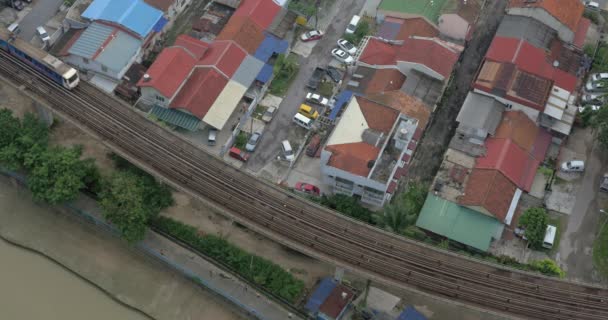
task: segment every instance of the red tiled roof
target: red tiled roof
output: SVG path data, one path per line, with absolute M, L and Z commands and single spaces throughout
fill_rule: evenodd
M 448 79 L 454 66 L 458 60 L 461 52 L 453 48 L 449 48 L 447 44 L 435 38 L 410 38 L 404 42 L 398 51 L 396 57 L 397 61 L 404 61 L 422 64 L 428 67 Z
M 348 305 L 353 298 L 354 294 L 350 289 L 339 283 L 332 291 L 325 301 L 321 305 L 319 309 L 320 312 L 334 319 L 338 318 L 340 314 Z M 345 297 L 342 297 L 343 293 L 345 293 Z
M 393 178 L 395 179 L 399 179 L 407 174 L 409 170 L 409 168 L 406 164 L 404 167 L 399 168 L 396 170 Z
M 209 49 L 203 58 L 198 63 L 198 65 L 215 66 L 228 77 L 231 78 L 247 55 L 245 51 L 239 47 L 232 41 L 213 41 L 210 46 Z
M 201 119 L 205 116 L 213 104 L 228 82 L 228 79 L 213 68 L 198 67 L 193 72 L 170 105 L 171 108 L 176 108 L 188 110 L 192 114 Z
M 395 68 L 382 68 L 375 70 L 364 91 L 365 94 L 371 94 L 378 93 L 395 90 L 399 90 L 406 80 L 406 76 L 399 70 Z
M 575 31 L 582 16 L 584 11 L 584 6 L 582 2 L 578 0 L 538 0 L 534 1 L 522 0 L 511 0 L 509 4 L 509 8 L 519 7 L 524 8 L 542 8 L 563 24 L 573 31 Z
M 423 18 L 411 18 L 409 19 L 403 19 L 404 21 L 400 28 L 399 32 L 395 38 L 397 40 L 407 40 L 410 36 L 429 37 L 439 37 L 439 31 L 437 27 L 433 25 Z
M 231 18 L 227 24 L 224 27 L 221 32 L 216 38 L 216 40 L 233 40 L 250 54 L 254 54 L 264 39 L 263 29 L 253 21 L 251 17 L 245 16 L 236 16 Z
M 147 71 L 147 74 L 150 75 L 150 80 L 146 81 L 142 78 L 137 85 L 140 87 L 151 87 L 155 89 L 164 96 L 168 98 L 172 98 L 184 80 L 188 75 L 196 62 L 195 58 L 182 49 L 177 47 L 170 47 L 163 49 L 154 62 Z
M 151 6 L 156 8 L 164 12 L 167 12 L 169 8 L 174 2 L 175 2 L 179 0 L 144 0 L 145 2 Z
M 188 50 L 197 60 L 202 58 L 207 51 L 211 45 L 210 43 L 202 41 L 187 35 L 179 35 L 175 41 L 174 46 L 182 47 Z
M 363 62 L 370 65 L 395 65 L 396 63 L 395 58 L 397 50 L 400 47 L 393 45 L 389 44 L 375 38 L 370 38 L 368 42 L 360 56 L 359 61 Z
M 540 162 L 534 158 L 510 139 L 504 139 L 488 138 L 485 143 L 486 149 L 486 154 L 476 159 L 475 169 L 494 169 L 499 171 L 520 188 L 528 192 L 530 191 L 538 166 Z
M 527 153 L 531 153 L 536 139 L 539 133 L 539 128 L 534 121 L 533 121 L 522 111 L 508 111 L 503 113 L 503 117 L 496 130 L 494 138 L 503 139 L 510 139 L 512 140 Z
M 376 94 L 371 94 L 367 96 L 368 99 L 387 106 L 399 111 L 404 114 L 419 121 L 417 132 L 419 128 L 424 129 L 430 117 L 430 110 L 424 104 L 424 103 L 417 98 L 410 96 L 399 90 L 390 91 Z
M 459 200 L 460 205 L 482 207 L 495 217 L 500 221 L 504 221 L 508 212 L 511 203 L 516 190 L 516 186 L 500 172 L 496 170 L 488 170 L 474 168 L 469 176 L 464 195 Z
M 549 61 L 547 53 L 542 49 L 536 47 L 527 42 L 522 39 L 510 38 L 495 36 L 486 54 L 486 58 L 494 61 L 514 63 L 520 69 L 532 74 L 549 80 L 553 80 L 557 86 L 571 92 L 575 90 L 577 79 L 576 75 L 567 72 L 553 66 L 553 61 Z
M 588 30 L 591 24 L 591 22 L 589 19 L 582 17 L 577 27 L 573 41 L 573 45 L 579 48 L 583 48 L 584 42 L 585 41 Z
M 280 6 L 271 0 L 242 0 L 240 5 L 233 15 L 231 19 L 235 17 L 242 17 L 247 16 L 252 18 L 255 23 L 259 25 L 262 29 L 266 30 L 270 25 L 273 21 L 275 17 L 280 10 Z
M 364 97 L 356 96 L 357 101 L 361 111 L 365 118 L 369 127 L 374 130 L 382 132 L 385 134 L 389 134 L 393 126 L 399 115 L 399 111 L 389 107 L 381 105 L 370 100 Z
M 328 162 L 329 166 L 346 171 L 359 176 L 367 177 L 371 171 L 370 162 L 376 160 L 381 150 L 377 147 L 371 145 L 364 142 L 340 144 L 326 146 L 326 150 L 330 151 L 332 154 Z

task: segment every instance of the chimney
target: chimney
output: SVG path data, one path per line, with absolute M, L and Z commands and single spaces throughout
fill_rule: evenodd
M 150 81 L 151 80 L 151 76 L 150 75 L 146 73 L 146 74 L 143 75 L 143 81 L 146 82 Z
M 557 67 L 555 68 L 559 67 L 559 61 L 555 60 L 553 63 L 553 67 Z
M 342 299 L 345 300 L 347 298 L 348 294 L 346 292 L 342 292 L 341 295 Z

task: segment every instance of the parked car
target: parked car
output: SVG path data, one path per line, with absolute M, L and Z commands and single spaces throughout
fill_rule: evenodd
M 603 176 L 603 178 L 600 184 L 600 191 L 608 192 L 608 173 L 605 173 Z
M 316 90 L 324 75 L 326 71 L 325 69 L 318 67 L 313 71 L 313 73 L 307 84 L 307 87 L 313 90 Z
M 306 155 L 310 157 L 315 157 L 316 154 L 321 144 L 321 137 L 319 134 L 315 134 L 311 139 L 306 149 Z
M 582 101 L 584 104 L 601 103 L 603 102 L 603 95 L 601 94 L 586 94 L 582 96 Z
M 283 158 L 286 160 L 291 161 L 295 160 L 295 155 L 291 146 L 290 142 L 287 140 L 283 140 L 281 143 L 281 147 L 283 155 Z
M 301 182 L 297 182 L 294 189 L 298 191 L 306 193 L 311 195 L 318 196 L 320 195 L 320 190 L 317 186 L 307 183 Z
M 335 68 L 336 67 L 328 66 L 326 70 L 327 75 L 331 78 L 331 80 L 335 82 L 335 83 L 339 83 L 341 82 L 343 77 L 341 73 Z
M 309 92 L 306 96 L 306 100 L 322 106 L 327 106 L 329 102 L 329 99 L 320 95 L 315 93 Z
M 315 109 L 310 106 L 305 104 L 301 104 L 300 109 L 299 107 L 298 113 L 299 113 L 309 118 L 314 120 L 318 118 L 319 114 Z
M 585 1 L 584 3 L 587 8 L 594 9 L 596 10 L 599 9 L 599 4 L 598 2 L 590 1 Z
M 305 42 L 317 40 L 321 39 L 323 35 L 323 32 L 319 30 L 313 30 L 306 32 L 301 35 L 301 40 Z
M 20 11 L 24 9 L 25 5 L 21 0 L 7 0 L 6 3 L 8 6 Z
M 207 144 L 210 146 L 215 146 L 216 144 L 217 134 L 218 130 L 214 128 L 210 128 L 208 132 L 208 140 Z
M 334 48 L 331 52 L 332 56 L 339 61 L 347 64 L 351 64 L 354 63 L 354 58 L 346 52 L 341 49 L 337 48 Z
M 590 76 L 590 79 L 593 81 L 608 80 L 608 73 L 595 73 Z
M 37 34 L 43 42 L 46 42 L 50 40 L 50 37 L 46 31 L 44 27 L 40 26 L 39 25 L 36 29 L 36 32 Z
M 257 146 L 262 136 L 262 132 L 260 131 L 255 131 L 251 136 L 245 147 L 246 151 L 251 152 L 253 152 Z
M 585 89 L 588 91 L 604 91 L 608 90 L 608 86 L 606 82 L 604 81 L 588 81 L 585 86 Z
M 580 172 L 584 171 L 585 165 L 584 166 L 584 161 L 578 160 L 570 160 L 572 161 L 567 161 L 561 164 L 561 170 L 565 172 Z
M 268 107 L 262 116 L 262 121 L 269 123 L 272 119 L 277 109 L 276 107 Z
M 339 48 L 340 48 L 351 55 L 353 55 L 356 53 L 357 49 L 355 46 L 348 41 L 344 39 L 339 39 L 337 42 Z
M 346 29 L 345 33 L 349 34 L 353 34 L 356 30 L 356 29 L 361 17 L 357 15 L 354 15 L 348 25 Z
M 246 152 L 236 147 L 232 147 L 229 151 L 229 156 L 238 160 L 245 162 L 249 159 L 250 156 L 251 155 Z
M 598 111 L 601 107 L 600 105 L 588 105 L 586 106 L 580 106 L 578 107 L 578 111 L 581 113 L 588 109 L 590 109 L 594 111 Z

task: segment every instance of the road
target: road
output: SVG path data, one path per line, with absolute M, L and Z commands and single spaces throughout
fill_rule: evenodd
M 601 199 L 598 195 L 600 181 L 606 169 L 606 156 L 591 134 L 591 129 L 580 132 L 573 133 L 568 144 L 577 144 L 586 147 L 588 151 L 584 176 L 576 197 L 576 201 L 568 220 L 568 224 L 562 235 L 556 260 L 567 272 L 569 278 L 574 280 L 597 283 L 601 280 L 600 276 L 595 272 L 592 259 L 592 251 L 599 225 L 604 221 L 598 209 L 602 209 Z
M 20 37 L 27 41 L 31 40 L 35 33 L 35 29 L 39 26 L 43 26 L 49 20 L 57 13 L 59 8 L 63 2 L 63 0 L 38 0 L 29 5 L 33 5 L 31 10 L 19 23 L 21 31 Z
M 300 64 L 300 70 L 290 87 L 280 106 L 274 119 L 265 129 L 265 133 L 266 139 L 262 139 L 257 151 L 253 154 L 246 164 L 246 168 L 255 172 L 259 171 L 279 153 L 279 141 L 283 140 L 288 136 L 288 132 L 292 117 L 297 111 L 297 109 L 305 97 L 307 90 L 305 86 L 317 66 L 326 66 L 332 58 L 329 51 L 334 47 L 337 41 L 342 35 L 352 15 L 357 14 L 363 6 L 366 0 L 353 0 L 351 1 L 337 1 L 336 5 L 340 7 L 337 14 L 325 32 L 325 36 L 317 43 L 308 58 L 301 58 L 299 62 Z

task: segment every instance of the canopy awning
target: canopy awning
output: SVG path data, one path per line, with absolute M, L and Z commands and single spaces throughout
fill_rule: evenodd
M 176 126 L 186 129 L 190 131 L 196 131 L 200 124 L 201 120 L 194 116 L 177 110 L 173 109 L 164 108 L 159 106 L 154 106 L 150 112 L 153 115 L 157 117 L 161 120 Z

